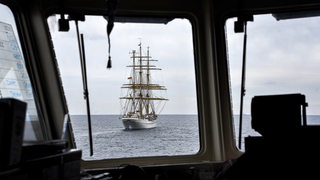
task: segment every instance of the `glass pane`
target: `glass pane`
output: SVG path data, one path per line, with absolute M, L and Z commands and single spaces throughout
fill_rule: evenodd
M 79 22 L 79 30 L 84 38 L 89 96 L 93 137 L 93 156 L 89 156 L 88 128 L 86 102 L 83 95 L 83 85 L 79 52 L 74 20 L 70 22 L 70 32 L 57 32 L 56 21 L 61 16 L 51 16 L 48 20 L 60 70 L 65 93 L 71 116 L 77 147 L 83 150 L 83 159 L 87 160 L 131 157 L 154 156 L 166 156 L 195 154 L 200 150 L 196 90 L 191 23 L 184 19 L 176 19 L 166 24 L 138 23 L 116 23 L 110 37 L 111 41 L 111 50 L 112 68 L 107 70 L 108 50 L 108 43 L 106 31 L 107 20 L 100 16 L 86 16 L 85 22 Z M 126 130 L 125 127 L 130 128 L 136 126 L 129 123 L 138 118 L 151 119 L 157 117 L 157 124 L 154 128 L 138 130 Z M 123 116 L 130 122 L 125 126 L 122 121 Z
M 27 102 L 27 110 L 25 127 L 24 134 L 24 140 L 29 141 L 42 140 L 43 138 L 36 107 L 33 95 L 32 86 L 26 69 L 23 55 L 21 51 L 20 43 L 16 28 L 14 17 L 11 11 L 7 6 L 0 4 L 0 65 L 0 98 L 15 98 Z
M 248 22 L 246 74 L 245 89 L 246 89 L 243 106 L 243 120 L 242 137 L 260 135 L 251 128 L 251 111 L 250 107 L 252 96 L 260 95 L 283 94 L 300 93 L 305 95 L 308 104 L 307 111 L 307 124 L 320 124 L 320 79 L 318 78 L 320 74 L 320 61 L 319 57 L 320 47 L 320 37 L 318 34 L 318 28 L 320 21 L 320 17 L 314 17 L 295 19 L 290 19 L 277 21 L 274 16 L 270 15 L 259 15 L 254 17 L 254 22 Z M 233 28 L 234 19 L 229 19 L 227 22 L 228 54 L 229 58 L 233 104 L 235 131 L 236 140 L 238 140 L 238 130 L 240 106 L 240 95 L 243 41 L 243 33 L 234 33 Z

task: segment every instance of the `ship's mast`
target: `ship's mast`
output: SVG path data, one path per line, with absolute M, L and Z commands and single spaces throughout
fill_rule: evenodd
M 139 45 L 140 54 L 139 59 L 139 88 L 140 86 L 139 90 L 140 88 L 139 101 L 139 111 L 140 117 L 141 119 L 143 115 L 142 108 L 143 110 L 142 106 L 143 102 L 142 86 L 143 82 L 141 81 L 143 80 L 142 75 L 143 77 L 142 70 L 142 51 L 141 42 Z
M 133 62 L 132 77 L 132 99 L 133 97 L 132 102 L 133 106 L 132 104 L 133 110 L 131 112 L 135 113 L 136 109 L 136 104 L 135 97 L 136 99 L 135 95 L 136 93 L 135 82 L 136 78 L 135 69 L 135 56 L 136 52 L 137 51 L 133 50 Z
M 132 50 L 132 65 L 127 66 L 132 68 L 132 76 L 130 77 L 131 81 L 129 84 L 123 84 L 122 88 L 126 88 L 131 89 L 131 93 L 130 93 L 125 97 L 120 97 L 120 99 L 126 99 L 133 102 L 128 102 L 129 107 L 125 109 L 131 111 L 123 115 L 131 117 L 136 116 L 140 118 L 146 118 L 143 114 L 150 115 L 155 115 L 155 109 L 153 101 L 158 101 L 169 100 L 162 97 L 153 97 L 152 90 L 166 90 L 165 87 L 158 84 L 153 84 L 151 81 L 151 70 L 161 70 L 160 68 L 156 68 L 154 65 L 150 65 L 150 61 L 158 61 L 151 59 L 149 48 L 148 46 L 147 50 L 147 54 L 143 56 L 141 41 L 138 46 L 139 46 L 139 52 Z
M 150 61 L 149 57 L 150 59 L 149 52 L 149 46 L 147 49 L 147 72 L 146 76 L 147 82 L 147 89 L 146 98 L 147 96 L 146 105 L 146 114 L 149 114 L 149 108 L 150 98 L 149 100 L 150 95 L 149 92 L 150 94 L 149 90 L 150 82 L 150 68 L 149 59 Z

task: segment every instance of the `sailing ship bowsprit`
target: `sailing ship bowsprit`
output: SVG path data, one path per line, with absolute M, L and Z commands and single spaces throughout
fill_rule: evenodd
M 163 107 L 165 103 L 160 103 L 169 100 L 161 96 L 156 96 L 155 91 L 162 91 L 167 89 L 165 87 L 155 83 L 153 83 L 151 76 L 151 72 L 157 70 L 162 70 L 151 63 L 158 61 L 151 58 L 149 54 L 149 47 L 145 56 L 142 52 L 142 46 L 140 42 L 139 47 L 139 51 L 133 50 L 131 60 L 132 58 L 132 64 L 128 65 L 131 69 L 131 73 L 128 78 L 129 82 L 128 84 L 123 84 L 122 88 L 126 88 L 126 95 L 119 99 L 124 100 L 121 118 L 125 129 L 129 130 L 140 129 L 155 128 L 157 125 L 157 116 L 159 112 Z

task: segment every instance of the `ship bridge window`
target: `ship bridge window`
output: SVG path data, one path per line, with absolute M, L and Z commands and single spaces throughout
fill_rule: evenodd
M 27 103 L 27 110 L 25 116 L 24 127 L 23 131 L 18 130 L 20 126 L 15 126 L 17 135 L 20 133 L 17 132 L 24 132 L 23 136 L 24 142 L 34 141 L 38 141 L 43 140 L 43 133 L 41 129 L 41 123 L 39 120 L 38 113 L 35 101 L 31 81 L 27 69 L 24 56 L 22 50 L 17 30 L 16 22 L 13 14 L 9 7 L 0 3 L 0 99 L 6 99 L 13 98 Z M 10 133 L 2 128 L 9 128 L 7 127 L 2 127 L 4 122 L 1 122 L 1 136 L 4 131 L 5 132 L 9 133 L 4 136 L 9 138 Z M 1 118 L 5 117 L 1 113 Z
M 289 14 L 273 14 L 258 15 L 254 16 L 254 20 L 247 22 L 246 62 L 243 66 L 243 47 L 244 33 L 235 33 L 234 28 L 234 23 L 238 18 L 231 18 L 226 21 L 226 31 L 229 67 L 231 80 L 231 93 L 233 107 L 234 127 L 234 136 L 237 141 L 236 144 L 241 150 L 244 150 L 244 138 L 250 135 L 255 136 L 260 135 L 251 128 L 251 111 L 250 107 L 252 98 L 257 95 L 287 94 L 296 93 L 305 94 L 308 105 L 307 110 L 307 124 L 320 124 L 320 53 L 320 38 L 319 34 L 320 18 L 309 13 L 304 16 L 300 12 L 296 17 L 294 12 Z M 242 132 L 239 136 L 239 130 L 240 114 L 242 114 Z M 242 67 L 245 67 L 245 80 L 242 84 Z M 241 86 L 245 93 L 241 94 Z M 243 108 L 242 113 L 240 110 L 241 104 Z M 239 137 L 242 137 L 240 143 L 238 141 Z M 241 96 L 244 98 L 241 103 Z
M 84 53 L 86 67 L 88 98 L 84 98 L 84 90 L 76 26 L 74 21 L 69 21 L 70 30 L 66 32 L 58 32 L 57 21 L 60 15 L 48 17 L 48 22 L 61 75 L 62 82 L 66 97 L 77 147 L 83 150 L 82 159 L 87 160 L 157 156 L 196 155 L 200 149 L 194 59 L 193 49 L 192 30 L 190 22 L 185 19 L 170 19 L 162 23 L 153 20 L 147 23 L 142 19 L 143 23 L 136 20 L 129 23 L 115 22 L 110 38 L 110 47 L 106 30 L 107 22 L 103 16 L 85 16 L 85 21 L 78 21 L 79 34 L 83 37 Z M 89 141 L 87 107 L 87 100 L 89 100 L 91 123 L 93 155 L 89 151 Z M 111 58 L 111 69 L 107 67 L 109 54 Z M 107 49 L 110 48 L 110 55 Z

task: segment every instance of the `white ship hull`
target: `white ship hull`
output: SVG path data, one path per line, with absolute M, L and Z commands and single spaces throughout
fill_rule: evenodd
M 152 120 L 152 121 L 147 119 L 131 118 L 122 118 L 122 121 L 124 126 L 126 130 L 131 130 L 146 129 L 155 128 L 157 124 L 156 121 L 157 120 Z

